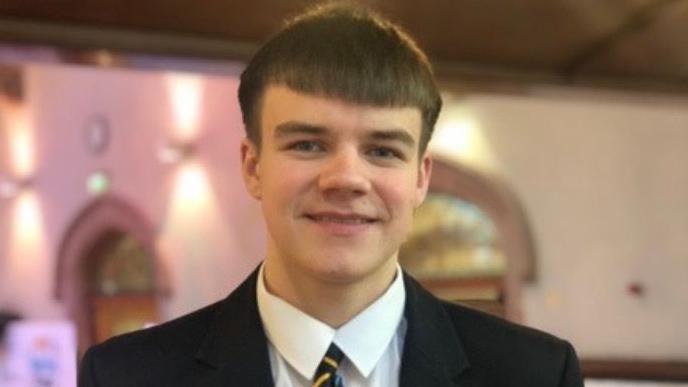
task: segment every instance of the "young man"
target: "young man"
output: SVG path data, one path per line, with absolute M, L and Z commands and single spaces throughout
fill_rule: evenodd
M 189 315 L 154 328 L 110 340 L 89 350 L 82 363 L 81 386 L 408 386 L 456 386 L 529 387 L 582 386 L 575 353 L 565 341 L 476 312 L 437 300 L 401 271 L 397 262 L 398 250 L 410 230 L 414 209 L 422 203 L 427 190 L 432 163 L 425 150 L 442 103 L 426 58 L 409 37 L 397 27 L 367 11 L 349 6 L 333 5 L 316 8 L 293 20 L 258 52 L 242 74 L 239 95 L 247 136 L 241 147 L 244 180 L 250 194 L 261 202 L 268 232 L 266 261 L 228 298 Z

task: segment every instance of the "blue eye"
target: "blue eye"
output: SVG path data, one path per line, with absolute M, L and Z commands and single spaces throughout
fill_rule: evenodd
M 372 156 L 378 158 L 401 158 L 399 154 L 395 151 L 391 149 L 382 147 L 378 147 L 370 150 L 369 153 Z
M 321 151 L 323 150 L 322 146 L 317 143 L 318 142 L 310 141 L 300 141 L 295 143 L 290 146 L 290 149 L 301 152 L 316 152 Z

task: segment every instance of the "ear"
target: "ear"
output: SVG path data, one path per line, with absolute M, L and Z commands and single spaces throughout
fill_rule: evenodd
M 416 208 L 421 205 L 425 198 L 427 194 L 431 174 L 432 170 L 432 160 L 427 151 L 423 156 L 419 164 L 419 171 L 417 179 L 416 188 L 416 193 L 415 206 Z
M 245 185 L 249 194 L 259 201 L 261 198 L 261 186 L 259 162 L 259 153 L 256 145 L 252 141 L 245 137 L 242 141 L 240 149 L 242 166 L 242 172 Z

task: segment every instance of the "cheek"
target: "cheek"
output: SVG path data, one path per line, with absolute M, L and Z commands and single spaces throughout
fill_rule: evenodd
M 405 219 L 411 217 L 417 201 L 417 192 L 414 179 L 413 179 L 406 176 L 403 178 L 390 179 L 384 183 L 381 194 L 389 210 L 398 218 Z
M 303 175 L 294 170 L 287 170 L 283 168 L 273 168 L 269 176 L 264 176 L 263 185 L 263 196 L 270 199 L 266 201 L 276 210 L 280 209 L 284 210 L 288 210 L 297 205 L 303 195 L 303 192 L 307 184 Z

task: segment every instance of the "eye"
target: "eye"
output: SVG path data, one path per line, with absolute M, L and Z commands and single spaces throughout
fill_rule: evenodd
M 310 153 L 315 152 L 319 152 L 324 150 L 322 146 L 318 143 L 314 141 L 299 141 L 289 145 L 288 149 L 299 152 Z
M 368 151 L 369 155 L 376 158 L 389 159 L 395 158 L 400 159 L 404 159 L 403 154 L 400 152 L 394 149 L 386 147 L 375 147 Z

